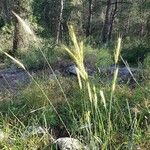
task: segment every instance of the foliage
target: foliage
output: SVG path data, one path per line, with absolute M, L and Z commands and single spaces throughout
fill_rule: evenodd
M 39 34 L 43 36 L 44 37 L 56 37 L 57 27 L 57 25 L 59 17 L 60 2 L 59 1 L 47 0 L 35 0 L 32 2 L 32 6 L 33 14 L 35 17 L 38 24 L 42 26 L 44 30 Z M 66 0 L 64 4 L 63 17 L 63 21 L 62 23 L 64 27 L 63 27 L 64 29 L 63 30 L 65 31 L 62 36 L 64 36 L 64 39 L 67 34 L 67 23 L 69 20 L 71 12 L 73 8 L 73 7 L 70 1 L 68 0 Z M 50 8 L 52 9 L 49 9 Z
M 129 39 L 123 46 L 122 52 L 122 56 L 124 60 L 133 65 L 135 65 L 136 63 L 136 66 L 139 62 L 143 63 L 144 60 L 150 51 L 150 47 L 142 40 L 136 40 L 132 42 Z
M 150 54 L 148 54 L 146 58 L 144 60 L 144 67 L 148 69 L 150 68 Z
M 44 43 L 40 43 L 43 45 L 39 47 L 35 45 L 36 46 L 32 45 L 31 45 L 27 53 L 26 51 L 21 53 L 20 58 L 20 59 L 25 66 L 29 69 L 39 69 L 45 67 L 47 67 L 49 62 L 49 64 L 52 64 L 50 65 L 54 64 L 59 60 L 64 57 L 63 51 L 61 47 L 54 47 L 51 41 L 51 44 L 49 44 L 49 41 L 45 41 Z
M 13 29 L 13 26 L 8 24 L 7 24 L 0 29 L 0 34 L 1 38 L 0 39 L 0 47 L 3 51 L 8 52 L 9 52 L 11 48 L 11 44 L 12 40 L 11 42 L 12 37 L 11 33 Z M 3 62 L 5 58 L 4 53 L 3 55 L 0 51 L 0 63 L 2 60 Z
M 97 49 L 90 47 L 92 46 L 87 45 L 84 47 L 85 63 L 86 64 L 92 69 L 93 67 L 93 69 L 96 68 L 101 68 L 99 67 L 103 68 L 104 66 L 104 68 L 109 66 L 113 64 L 114 63 L 113 58 L 111 54 L 109 49 L 103 48 Z

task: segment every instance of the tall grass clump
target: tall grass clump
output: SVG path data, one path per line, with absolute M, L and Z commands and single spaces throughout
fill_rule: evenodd
M 82 106 L 82 115 L 80 119 L 81 127 L 80 126 L 81 132 L 80 130 L 81 134 L 83 131 L 84 136 L 88 142 L 91 147 L 95 146 L 96 149 L 100 148 L 105 149 L 108 147 L 113 147 L 111 143 L 112 141 L 112 130 L 113 132 L 112 124 L 112 120 L 113 98 L 116 84 L 118 72 L 117 63 L 118 63 L 121 46 L 121 40 L 119 37 L 118 43 L 115 54 L 115 61 L 116 69 L 115 71 L 110 94 L 110 100 L 107 102 L 105 98 L 104 93 L 101 89 L 99 89 L 91 82 L 87 73 L 84 64 L 83 45 L 82 41 L 81 43 L 78 42 L 76 37 L 72 26 L 69 27 L 70 32 L 70 36 L 73 44 L 74 45 L 74 49 L 72 50 L 65 46 L 64 45 L 64 49 L 68 52 L 75 62 L 77 66 L 77 68 L 76 68 L 79 85 L 81 92 L 84 92 L 88 94 L 88 99 L 83 99 Z
M 76 37 L 72 26 L 69 27 L 71 41 L 72 39 L 73 48 L 71 48 L 64 46 L 64 48 L 72 58 L 76 64 L 76 68 L 79 86 L 81 88 L 79 89 L 81 93 L 86 93 L 88 96 L 88 98 L 82 98 L 81 103 L 81 107 L 82 115 L 80 116 L 79 123 L 78 134 L 83 136 L 85 141 L 86 141 L 88 146 L 92 149 L 133 149 L 139 141 L 136 136 L 141 140 L 140 130 L 140 126 L 139 115 L 137 110 L 136 105 L 129 102 L 130 98 L 130 91 L 128 96 L 118 98 L 120 92 L 123 93 L 118 88 L 117 82 L 118 70 L 119 70 L 118 65 L 121 48 L 121 38 L 119 38 L 115 49 L 114 56 L 114 61 L 116 69 L 115 69 L 113 77 L 111 86 L 105 87 L 92 83 L 85 68 L 84 63 L 84 56 L 83 52 L 84 47 L 82 42 L 78 42 Z M 121 140 L 120 144 L 118 144 L 117 140 Z M 142 114 L 140 116 L 143 121 Z M 125 131 L 124 128 L 128 128 Z M 132 100 L 135 101 L 135 99 Z

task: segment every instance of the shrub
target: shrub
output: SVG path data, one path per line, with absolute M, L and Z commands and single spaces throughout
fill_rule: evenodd
M 113 58 L 110 52 L 107 48 L 95 49 L 88 45 L 84 47 L 85 59 L 85 63 L 89 64 L 94 67 L 96 66 L 97 67 L 106 67 L 111 65 L 112 63 L 113 65 Z
M 149 52 L 150 52 L 150 48 L 147 43 L 143 42 L 145 41 L 138 40 L 132 41 L 132 40 L 130 41 L 125 41 L 125 45 L 124 43 L 122 50 L 122 55 L 124 59 L 125 60 L 129 63 L 133 65 L 136 64 L 136 65 L 140 62 L 142 63 L 146 57 Z
M 144 66 L 146 69 L 150 69 L 150 54 L 148 54 L 148 55 L 144 60 Z
M 60 58 L 61 57 L 63 56 L 61 47 L 55 47 L 50 44 L 48 44 L 47 42 L 42 45 L 42 43 L 39 48 L 35 47 L 36 46 L 31 46 L 29 50 L 26 52 L 21 53 L 21 57 L 20 58 L 23 64 L 29 69 L 38 69 L 48 66 L 48 63 L 53 64 L 57 62 Z
M 1 28 L 0 31 L 0 38 L 1 36 L 0 41 L 0 49 L 6 52 L 8 52 L 12 47 L 12 42 L 11 44 L 12 40 L 12 34 L 11 34 L 13 29 L 11 25 L 6 24 L 6 25 Z M 5 59 L 5 55 L 4 54 L 0 52 L 0 62 L 4 61 Z

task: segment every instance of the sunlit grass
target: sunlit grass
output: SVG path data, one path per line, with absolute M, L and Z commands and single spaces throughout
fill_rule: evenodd
M 89 99 L 86 100 L 90 102 L 89 104 L 88 102 L 87 105 L 83 106 L 83 122 L 88 125 L 85 130 L 86 131 L 87 131 L 85 136 L 87 136 L 90 144 L 90 142 L 94 142 L 93 144 L 98 145 L 96 146 L 101 145 L 102 150 L 103 149 L 107 149 L 106 148 L 111 142 L 111 131 L 113 127 L 112 128 L 111 117 L 113 101 L 113 96 L 115 91 L 115 87 L 117 82 L 118 71 L 118 67 L 116 67 L 116 69 L 114 73 L 114 77 L 112 83 L 112 88 L 110 98 L 109 107 L 105 106 L 107 105 L 106 102 L 103 91 L 101 89 L 99 95 L 100 93 L 101 100 L 105 109 L 106 113 L 105 115 L 104 113 L 108 125 L 106 130 L 104 124 L 105 124 L 103 119 L 102 118 L 101 113 L 102 113 L 100 108 L 98 106 L 98 100 L 97 90 L 98 90 L 95 86 L 89 79 L 88 74 L 84 66 L 83 44 L 81 41 L 80 43 L 78 42 L 76 37 L 72 26 L 70 26 L 69 29 L 70 36 L 74 47 L 71 49 L 67 48 L 69 47 L 64 46 L 65 49 L 68 53 L 73 59 L 76 64 L 77 68 L 77 73 L 79 85 L 81 90 L 83 85 L 85 85 L 86 91 L 88 92 L 89 98 Z M 114 57 L 115 59 L 115 65 L 117 66 L 121 49 L 121 38 L 118 39 L 118 44 L 116 49 Z M 94 139 L 98 139 L 98 138 L 103 135 L 104 139 L 102 140 L 106 141 L 102 144 L 97 141 Z M 100 126 L 103 130 L 99 131 L 98 132 Z M 85 105 L 86 103 L 87 102 L 83 102 Z M 81 79 L 80 77 L 81 75 Z

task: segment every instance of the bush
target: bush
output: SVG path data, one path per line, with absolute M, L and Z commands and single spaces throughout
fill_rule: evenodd
M 99 67 L 106 67 L 111 65 L 112 63 L 113 65 L 113 59 L 112 55 L 111 55 L 109 50 L 105 48 L 98 49 L 94 49 L 88 45 L 84 48 L 85 52 L 84 50 L 85 56 L 85 63 L 90 64 L 90 65 L 96 67 L 94 66 Z
M 13 26 L 7 24 L 1 28 L 0 31 L 0 38 L 1 36 L 0 41 L 0 49 L 5 52 L 9 52 L 10 50 L 11 48 L 12 50 L 12 36 Z M 5 59 L 5 55 L 4 54 L 0 52 L 0 62 L 4 61 Z
M 45 43 L 39 48 L 32 46 L 30 48 L 27 52 L 23 52 L 22 51 L 21 56 L 20 58 L 23 64 L 29 69 L 38 69 L 48 66 L 48 64 L 49 63 L 52 64 L 56 63 L 60 58 L 63 54 L 62 53 L 61 47 L 55 47 L 47 43 Z M 48 62 L 47 64 L 47 60 Z
M 123 45 L 122 52 L 123 59 L 129 63 L 129 64 L 136 65 L 140 62 L 143 63 L 143 62 L 147 55 L 150 51 L 150 46 L 149 48 L 148 44 L 143 41 L 137 40 L 133 41 L 125 41 L 125 44 Z
M 144 60 L 144 66 L 146 69 L 150 69 L 150 54 L 148 54 L 148 55 Z

